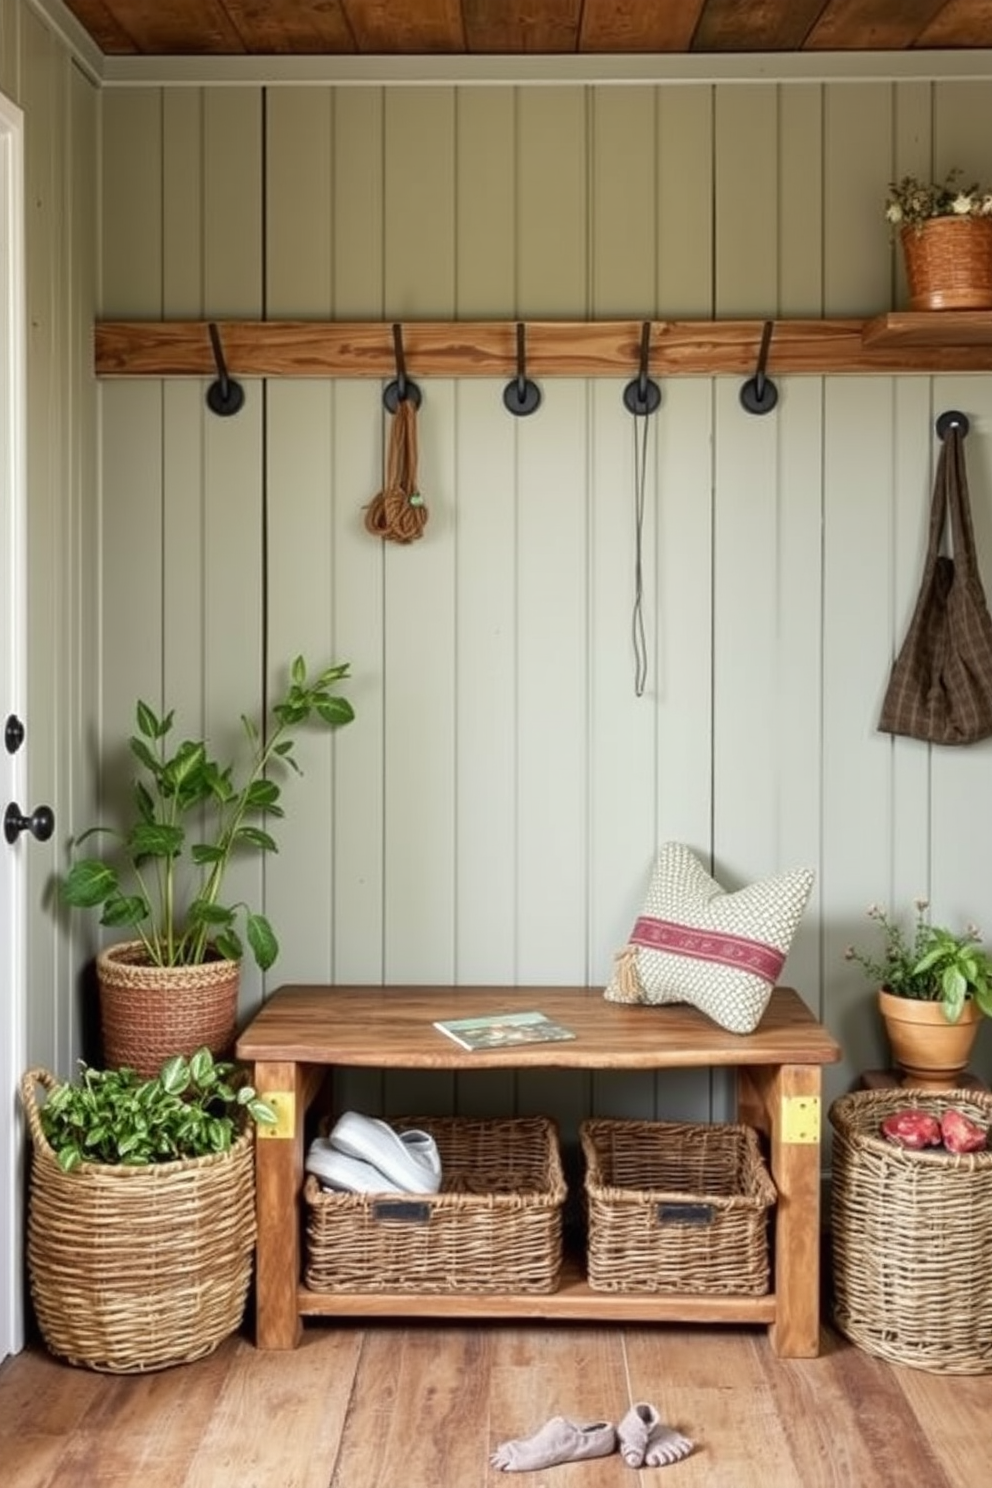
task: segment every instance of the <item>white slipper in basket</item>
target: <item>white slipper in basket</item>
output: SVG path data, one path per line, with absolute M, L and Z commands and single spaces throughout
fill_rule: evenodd
M 317 1137 L 308 1150 L 305 1163 L 306 1171 L 315 1175 L 325 1188 L 362 1194 L 375 1193 L 398 1193 L 403 1191 L 371 1164 L 349 1156 L 331 1146 L 327 1139 Z
M 429 1133 L 415 1129 L 398 1133 L 384 1121 L 349 1111 L 340 1117 L 327 1139 L 331 1146 L 350 1157 L 371 1165 L 404 1192 L 437 1193 L 441 1184 L 441 1164 L 436 1144 Z

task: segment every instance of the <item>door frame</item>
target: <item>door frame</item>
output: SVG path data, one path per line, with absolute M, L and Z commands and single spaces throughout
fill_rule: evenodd
M 0 91 L 0 449 L 8 453 L 0 462 L 0 728 L 11 712 L 24 719 L 26 695 L 26 393 L 24 215 L 24 117 L 22 111 Z M 17 1089 L 27 1058 L 26 1019 L 26 901 L 23 854 L 0 839 L 0 1067 L 0 1359 L 23 1348 L 25 1320 L 23 1269 L 23 1123 Z M 24 748 L 10 755 L 1 741 L 3 808 L 10 799 L 23 804 L 27 780 Z

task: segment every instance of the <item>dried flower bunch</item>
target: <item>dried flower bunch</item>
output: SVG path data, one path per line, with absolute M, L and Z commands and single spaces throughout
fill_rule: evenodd
M 941 1002 L 949 1022 L 958 1022 L 966 999 L 972 998 L 984 1016 L 992 1017 L 992 960 L 982 947 L 980 930 L 970 923 L 963 934 L 956 935 L 946 928 L 932 925 L 926 915 L 928 900 L 920 898 L 914 902 L 916 917 L 911 938 L 877 903 L 870 906 L 866 914 L 883 930 L 884 942 L 881 957 L 875 957 L 848 946 L 845 958 L 859 963 L 874 985 L 898 997 Z
M 931 218 L 954 217 L 968 218 L 992 216 L 992 191 L 975 183 L 966 187 L 960 184 L 962 171 L 955 167 L 941 183 L 926 182 L 913 175 L 907 175 L 897 182 L 890 183 L 885 208 L 886 219 L 895 228 L 909 224 L 919 227 Z

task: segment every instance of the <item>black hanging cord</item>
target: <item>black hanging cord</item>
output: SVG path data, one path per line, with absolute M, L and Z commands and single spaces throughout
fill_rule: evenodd
M 206 396 L 206 402 L 211 411 L 220 416 L 225 417 L 235 414 L 241 409 L 244 403 L 244 391 L 240 383 L 229 377 L 217 325 L 211 322 L 208 327 L 218 377 L 209 387 Z
M 632 619 L 632 639 L 635 668 L 635 696 L 642 697 L 646 686 L 648 666 L 646 637 L 643 613 L 643 540 L 649 425 L 647 415 L 634 418 L 635 526 L 634 600 Z
M 661 392 L 657 383 L 648 376 L 651 325 L 646 320 L 642 325 L 638 376 L 625 386 L 623 394 L 623 402 L 628 411 L 634 415 L 647 415 L 656 412 L 661 403 Z
M 940 415 L 936 421 L 936 431 L 941 440 L 945 439 L 952 429 L 957 428 L 963 438 L 969 433 L 970 425 L 967 415 L 955 410 L 948 410 Z
M 740 391 L 740 401 L 745 410 L 756 415 L 767 414 L 777 405 L 778 393 L 775 383 L 765 375 L 773 330 L 773 322 L 769 320 L 764 323 L 755 375 L 744 384 Z
M 402 327 L 398 324 L 393 324 L 392 331 L 397 374 L 395 379 L 388 384 L 383 393 L 383 403 L 388 412 L 395 414 L 401 402 L 409 401 L 415 409 L 419 409 L 422 400 L 421 391 L 417 384 L 407 377 L 402 335 Z
M 541 401 L 541 392 L 538 385 L 526 377 L 525 328 L 523 323 L 516 323 L 516 377 L 504 387 L 503 398 L 504 405 L 510 413 L 516 416 L 526 416 L 536 411 Z

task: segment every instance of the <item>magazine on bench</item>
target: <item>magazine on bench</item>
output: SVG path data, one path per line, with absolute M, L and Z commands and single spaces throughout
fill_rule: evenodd
M 570 1040 L 576 1037 L 573 1031 L 548 1018 L 538 1010 L 438 1021 L 433 1026 L 467 1050 L 484 1050 L 516 1047 L 533 1043 Z

